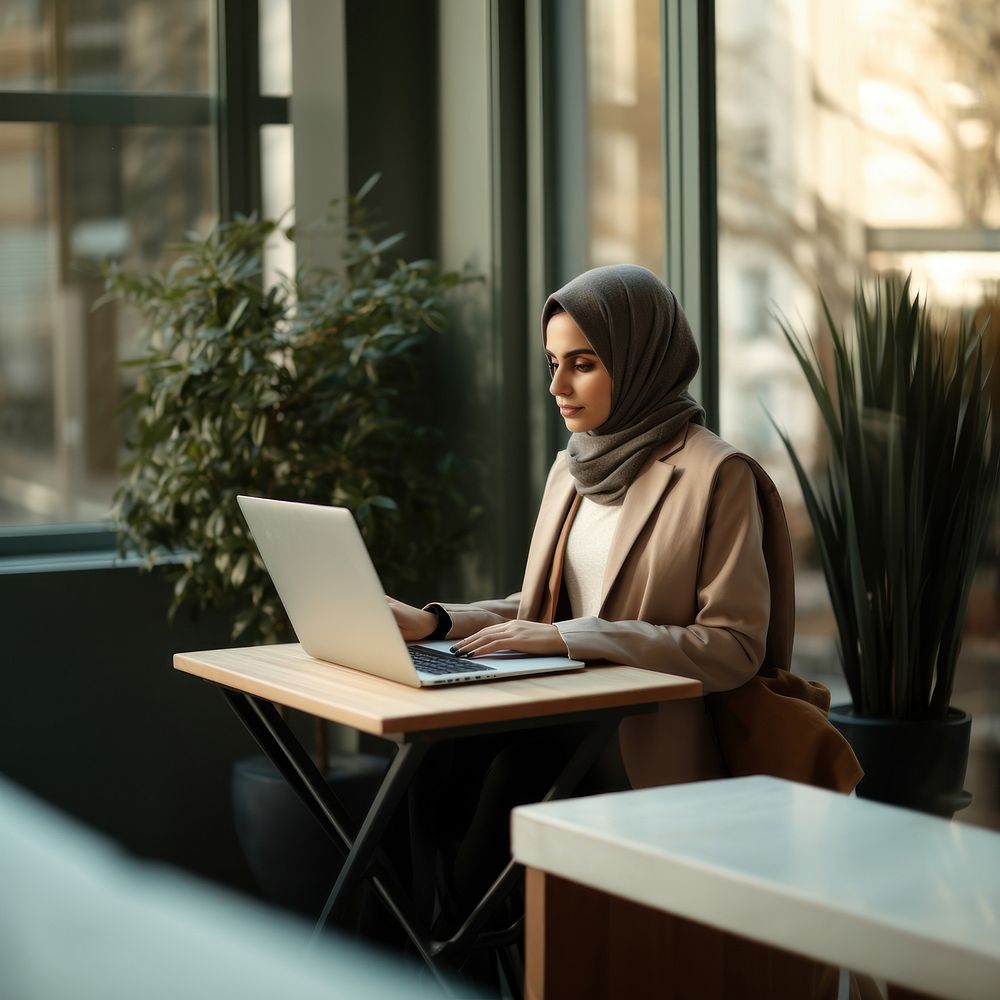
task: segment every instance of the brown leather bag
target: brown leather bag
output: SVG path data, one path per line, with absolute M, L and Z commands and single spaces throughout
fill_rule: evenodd
M 773 482 L 755 461 L 747 459 L 756 477 L 764 524 L 763 545 L 771 585 L 772 605 L 764 664 L 756 676 L 736 689 L 707 695 L 706 702 L 714 724 L 722 758 L 733 776 L 765 774 L 848 793 L 859 783 L 864 774 L 848 742 L 829 721 L 830 693 L 826 687 L 790 672 L 795 613 L 793 559 L 783 506 Z
M 804 679 L 786 670 L 766 668 L 750 681 L 734 690 L 708 695 L 706 700 L 713 722 L 723 760 L 733 776 L 765 774 L 846 793 L 851 791 L 861 779 L 863 772 L 849 744 L 827 719 L 831 694 L 822 684 Z

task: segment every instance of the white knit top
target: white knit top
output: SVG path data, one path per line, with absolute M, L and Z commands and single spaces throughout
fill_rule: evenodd
M 602 505 L 583 497 L 571 527 L 566 549 L 564 567 L 564 578 L 573 618 L 597 616 L 600 610 L 603 578 L 612 541 L 622 505 Z

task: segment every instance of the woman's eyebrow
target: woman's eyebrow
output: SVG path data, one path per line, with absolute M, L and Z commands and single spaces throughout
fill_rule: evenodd
M 590 348 L 581 348 L 566 352 L 563 356 L 564 359 L 586 354 L 592 355 L 596 356 L 596 351 Z M 554 358 L 557 356 L 550 351 L 546 350 L 546 356 Z

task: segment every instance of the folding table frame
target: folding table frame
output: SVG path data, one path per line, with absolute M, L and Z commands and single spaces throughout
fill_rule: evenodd
M 346 858 L 317 923 L 314 935 L 319 934 L 358 881 L 367 879 L 447 995 L 452 995 L 449 979 L 442 971 L 442 961 L 461 964 L 475 948 L 496 949 L 509 984 L 518 991 L 523 980 L 515 945 L 521 933 L 523 916 L 502 931 L 482 931 L 522 879 L 522 869 L 511 860 L 452 936 L 438 941 L 430 935 L 433 915 L 433 881 L 428 872 L 421 870 L 421 862 L 426 860 L 428 833 L 420 808 L 411 808 L 411 836 L 416 846 L 413 890 L 407 894 L 379 842 L 405 794 L 419 794 L 415 781 L 420 766 L 431 746 L 442 741 L 509 731 L 586 723 L 589 734 L 582 740 L 541 801 L 568 798 L 614 736 L 623 717 L 656 709 L 655 703 L 636 704 L 505 721 L 472 723 L 455 727 L 413 733 L 379 734 L 398 746 L 368 812 L 359 828 L 271 701 L 220 685 L 226 699 L 263 751 L 289 783 Z

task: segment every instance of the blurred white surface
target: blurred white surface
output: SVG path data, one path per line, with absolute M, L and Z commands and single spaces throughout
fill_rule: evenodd
M 310 926 L 167 869 L 129 859 L 107 841 L 65 818 L 7 781 L 0 779 L 0 999 L 11 1000 L 167 1000 L 238 997 L 242 1000 L 309 1000 L 442 997 L 427 972 L 351 941 L 331 939 L 309 949 Z

